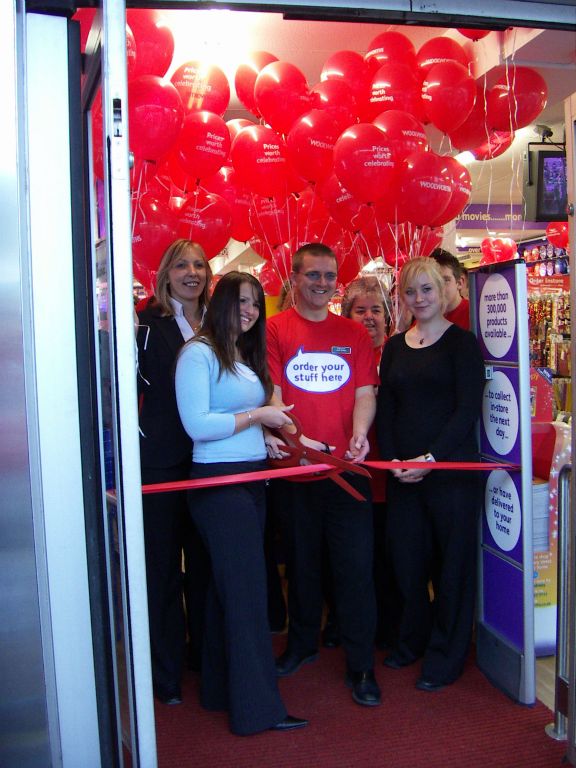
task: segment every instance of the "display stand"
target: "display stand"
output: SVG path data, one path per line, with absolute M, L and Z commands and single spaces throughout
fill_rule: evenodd
M 480 445 L 483 458 L 511 463 L 511 470 L 493 470 L 484 479 L 484 506 L 480 534 L 479 569 L 479 590 L 476 645 L 478 666 L 492 681 L 514 699 L 527 705 L 535 702 L 534 599 L 532 527 L 532 480 L 530 386 L 526 276 L 526 264 L 516 261 L 486 267 L 471 275 L 472 328 L 477 334 L 486 362 L 486 381 L 480 430 Z M 522 471 L 515 470 L 512 465 L 521 465 Z

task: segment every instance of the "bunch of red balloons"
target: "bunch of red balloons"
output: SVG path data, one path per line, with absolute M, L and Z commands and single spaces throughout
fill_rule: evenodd
M 249 243 L 272 267 L 281 281 L 290 273 L 290 254 L 305 241 L 324 241 L 336 251 L 343 283 L 354 277 L 365 262 L 378 255 L 395 268 L 412 256 L 429 254 L 442 238 L 442 227 L 460 214 L 471 197 L 471 179 L 468 170 L 450 155 L 442 156 L 430 150 L 425 125 L 431 124 L 449 136 L 453 148 L 472 150 L 478 159 L 492 159 L 509 147 L 516 129 L 531 122 L 546 104 L 546 84 L 536 71 L 511 65 L 490 89 L 473 79 L 466 50 L 449 37 L 432 37 L 417 52 L 408 37 L 397 31 L 384 32 L 373 39 L 365 56 L 350 50 L 337 51 L 324 62 L 319 82 L 311 87 L 298 67 L 265 51 L 255 51 L 236 71 L 234 84 L 237 95 L 255 119 L 223 121 L 230 99 L 230 85 L 221 69 L 192 59 L 180 65 L 167 80 L 165 76 L 171 64 L 175 41 L 156 11 L 130 9 L 127 14 L 129 49 L 129 145 L 137 160 L 132 174 L 134 264 L 139 275 L 153 275 L 169 237 L 189 237 L 200 242 L 210 259 L 222 250 L 230 237 Z M 460 30 L 474 41 L 482 36 L 477 31 Z
M 497 238 L 487 237 L 482 241 L 481 246 L 482 258 L 481 256 L 480 265 L 484 265 L 496 262 L 503 262 L 512 260 L 518 258 L 517 245 L 513 239 L 509 238 Z

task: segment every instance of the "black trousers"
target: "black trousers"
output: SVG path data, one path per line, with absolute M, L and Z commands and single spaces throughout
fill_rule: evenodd
M 397 653 L 408 662 L 423 656 L 422 676 L 436 683 L 452 683 L 461 673 L 470 647 L 476 592 L 476 558 L 478 517 L 480 508 L 480 481 L 476 473 L 432 471 L 421 483 L 403 484 L 390 477 L 387 489 L 388 516 L 387 525 L 387 540 L 396 578 L 403 600 Z M 431 601 L 427 585 L 435 570 L 435 600 Z
M 160 693 L 167 693 L 180 688 L 186 636 L 183 597 L 182 570 L 182 554 L 186 530 L 189 526 L 186 519 L 188 514 L 185 491 L 143 495 L 143 514 L 152 672 L 154 687 Z M 167 482 L 185 479 L 189 471 L 190 460 L 176 466 L 165 468 L 142 467 L 142 480 L 144 484 Z M 189 546 L 187 559 L 191 562 L 194 558 Z
M 190 512 L 210 554 L 212 574 L 207 596 L 201 676 L 201 705 L 210 710 L 228 710 L 231 731 L 241 736 L 264 730 L 282 720 L 287 713 L 279 694 L 267 613 L 266 567 L 264 554 L 265 498 L 264 482 L 256 482 L 189 491 Z M 239 463 L 193 464 L 190 477 L 195 478 L 260 470 L 266 468 L 266 462 L 243 462 Z
M 290 564 L 288 598 L 289 622 L 288 649 L 299 654 L 313 653 L 318 646 L 323 604 L 322 573 L 322 557 L 324 541 L 328 551 L 331 571 L 334 602 L 348 668 L 352 671 L 361 671 L 373 668 L 373 646 L 376 623 L 376 613 L 373 578 L 373 522 L 368 479 L 347 474 L 346 479 L 365 495 L 367 501 L 359 502 L 330 480 L 291 483 L 292 501 L 288 515 L 289 557 Z

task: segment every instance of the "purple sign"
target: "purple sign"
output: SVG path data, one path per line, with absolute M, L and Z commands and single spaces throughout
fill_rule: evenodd
M 477 277 L 477 306 L 478 336 L 485 360 L 513 362 L 518 362 L 518 349 L 516 319 L 516 303 L 514 273 L 514 267 L 488 274 L 479 273 Z
M 521 464 L 520 427 L 520 410 L 517 394 L 519 390 L 519 373 L 517 368 L 498 366 L 491 366 L 491 379 L 486 381 L 484 388 L 480 434 L 480 448 L 482 454 L 498 459 L 517 464 Z
M 516 472 L 510 473 L 505 470 L 494 470 L 488 474 L 485 482 L 484 501 L 484 511 L 482 529 L 482 544 L 498 551 L 516 562 L 521 566 L 523 562 L 522 531 L 522 501 L 521 478 L 520 474 Z
M 477 229 L 496 230 L 541 229 L 545 228 L 546 224 L 524 221 L 522 205 L 490 204 L 469 204 L 456 220 L 456 229 Z
M 483 622 L 506 638 L 520 650 L 524 651 L 524 637 L 523 574 L 521 570 L 509 562 L 495 555 L 487 550 L 482 552 L 483 560 Z

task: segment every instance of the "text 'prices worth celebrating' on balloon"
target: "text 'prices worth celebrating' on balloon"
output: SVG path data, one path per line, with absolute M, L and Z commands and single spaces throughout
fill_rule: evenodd
M 498 470 L 490 473 L 486 484 L 485 497 L 485 509 L 486 521 L 492 537 L 499 548 L 506 552 L 510 552 L 516 547 L 521 533 L 522 515 L 520 500 L 517 488 L 510 474 L 504 470 Z
M 487 382 L 484 389 L 482 415 L 484 431 L 492 450 L 499 456 L 508 456 L 516 444 L 519 428 L 519 408 L 514 384 L 503 371 L 495 371 L 492 379 Z
M 480 335 L 489 354 L 492 358 L 499 359 L 505 357 L 511 347 L 514 340 L 516 329 L 516 312 L 514 292 L 506 278 L 500 274 L 493 274 L 488 277 L 481 290 L 479 301 L 479 325 Z

